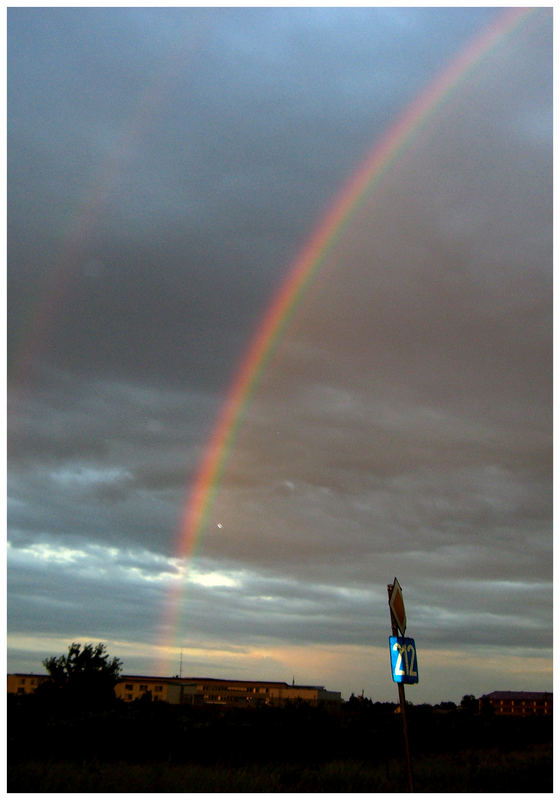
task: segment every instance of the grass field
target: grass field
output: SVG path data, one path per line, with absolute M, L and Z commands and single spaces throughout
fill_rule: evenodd
M 141 764 L 122 762 L 102 763 L 95 761 L 74 762 L 62 761 L 40 762 L 21 762 L 8 768 L 8 792 L 72 792 L 87 793 L 130 792 L 134 793 L 155 792 L 391 792 L 407 791 L 407 778 L 403 760 L 395 757 L 381 764 L 350 760 L 332 761 L 308 766 L 284 764 L 248 764 L 240 766 L 179 764 L 160 762 Z M 415 792 L 552 792 L 552 747 L 540 745 L 523 751 L 512 751 L 504 754 L 497 751 L 466 751 L 452 755 L 421 756 L 413 762 Z
M 8 742 L 7 787 L 9 792 L 47 793 L 242 792 L 408 792 L 401 719 L 388 707 L 373 704 L 356 707 L 348 703 L 334 709 L 303 704 L 277 708 L 175 707 L 162 703 L 116 703 L 104 709 L 79 708 L 74 704 L 49 704 L 37 697 L 11 698 L 8 704 Z M 411 708 L 408 716 L 415 792 L 552 792 L 552 717 L 511 718 L 464 712 L 439 713 L 433 709 Z

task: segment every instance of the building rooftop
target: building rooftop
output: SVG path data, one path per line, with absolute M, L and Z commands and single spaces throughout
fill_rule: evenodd
M 519 699 L 534 700 L 542 699 L 545 697 L 552 697 L 552 692 L 548 692 L 542 691 L 538 692 L 528 691 L 513 691 L 508 690 L 504 691 L 494 691 L 484 696 L 494 699 L 511 700 Z
M 201 676 L 162 676 L 125 674 L 120 677 L 119 681 L 128 680 L 164 681 L 179 682 L 214 683 L 244 686 L 246 685 L 306 689 L 324 689 L 323 685 L 312 685 L 290 684 L 284 681 L 269 681 L 249 679 L 237 679 L 221 678 Z

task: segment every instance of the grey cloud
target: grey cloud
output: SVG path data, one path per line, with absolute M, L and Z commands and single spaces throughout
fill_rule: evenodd
M 295 580 L 245 572 L 239 588 L 206 588 L 190 584 L 187 590 L 189 600 L 185 634 L 193 644 L 208 637 L 218 643 L 238 638 L 248 646 L 271 642 L 327 643 L 334 641 L 359 645 L 368 637 L 375 641 L 383 637 L 387 624 L 387 605 L 383 590 L 344 590 L 338 587 L 310 584 L 305 588 Z M 155 612 L 166 592 L 165 584 L 151 584 L 145 580 L 157 563 L 140 555 L 121 553 L 110 563 L 100 553 L 97 568 L 78 558 L 73 565 L 54 564 L 49 574 L 28 568 L 19 571 L 17 587 L 10 587 L 21 616 L 20 629 L 54 634 L 63 626 L 70 631 L 88 630 L 89 634 L 107 638 L 118 620 L 120 635 L 132 638 L 157 636 L 160 622 Z M 461 580 L 449 581 L 440 579 L 425 590 L 410 596 L 415 612 L 415 628 L 425 647 L 460 645 L 467 641 L 471 647 L 495 643 L 496 627 L 502 631 L 501 646 L 547 650 L 550 645 L 547 629 L 547 616 L 552 609 L 545 609 L 540 619 L 526 604 L 532 592 L 546 590 L 546 584 L 500 583 Z M 138 566 L 148 569 L 143 578 L 129 570 Z M 53 587 L 62 580 L 65 593 L 54 594 Z M 492 595 L 497 595 L 499 606 L 492 603 Z M 90 617 L 89 607 L 95 607 L 95 615 Z M 141 586 L 142 602 L 137 602 Z M 213 566 L 207 559 L 204 566 Z

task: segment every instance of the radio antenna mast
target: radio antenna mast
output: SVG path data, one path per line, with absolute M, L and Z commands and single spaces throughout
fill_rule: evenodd
M 180 666 L 179 677 L 182 678 L 182 649 L 181 647 L 180 654 Z

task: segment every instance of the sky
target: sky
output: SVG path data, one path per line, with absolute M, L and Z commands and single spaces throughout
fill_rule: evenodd
M 406 689 L 412 703 L 450 701 L 499 689 L 552 690 L 552 9 L 536 9 L 500 40 L 425 120 L 349 219 L 321 262 L 256 383 L 228 450 L 202 527 L 186 536 L 185 520 L 212 432 L 263 318 L 328 209 L 389 128 L 502 10 L 478 7 L 249 7 L 17 8 L 7 11 L 7 665 L 8 671 L 43 672 L 42 658 L 65 652 L 71 641 L 103 641 L 127 673 L 280 680 L 397 701 L 390 670 L 387 586 L 398 576 L 418 657 L 419 683 Z

